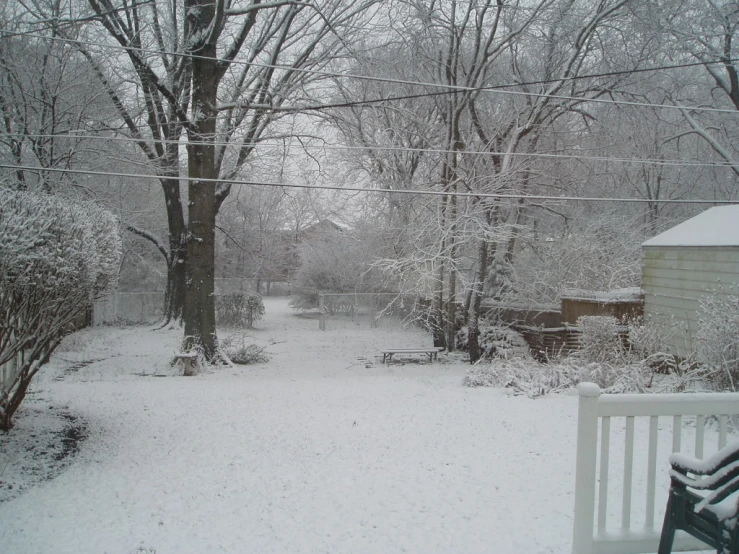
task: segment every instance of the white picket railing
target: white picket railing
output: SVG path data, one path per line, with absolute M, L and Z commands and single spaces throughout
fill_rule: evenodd
M 656 492 L 665 499 L 669 488 L 667 456 L 671 452 L 658 452 L 661 446 L 672 452 L 688 450 L 691 455 L 702 459 L 707 446 L 716 450 L 726 445 L 729 417 L 739 414 L 739 393 L 651 394 L 602 395 L 599 386 L 585 382 L 578 387 L 579 399 L 573 546 L 573 554 L 633 554 L 657 552 L 662 523 L 662 519 L 655 520 L 655 511 L 663 512 L 664 506 L 656 503 Z M 612 418 L 623 418 L 624 447 L 615 457 L 624 464 L 616 469 L 623 483 L 609 482 L 609 472 L 614 473 L 612 459 Z M 648 439 L 644 466 L 635 465 L 635 421 L 643 422 Z M 680 532 L 676 537 L 673 551 L 707 550 L 707 545 Z M 609 512 L 609 496 L 614 496 L 614 485 L 620 496 L 620 521 L 613 525 L 614 514 Z M 671 440 L 659 440 L 660 416 L 671 418 Z M 706 417 L 716 416 L 718 422 L 716 436 L 706 441 Z M 644 501 L 643 522 L 634 523 L 633 510 L 634 502 Z M 635 468 L 645 470 L 638 478 L 644 490 L 635 487 Z M 683 440 L 683 435 L 694 434 L 694 446 Z M 664 474 L 658 483 L 657 473 Z

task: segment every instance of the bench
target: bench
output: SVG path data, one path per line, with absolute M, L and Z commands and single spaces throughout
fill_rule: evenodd
M 445 349 L 441 347 L 428 347 L 426 348 L 398 348 L 382 350 L 383 358 L 383 363 L 388 363 L 392 360 L 392 356 L 396 354 L 427 354 L 430 362 L 438 359 L 438 353 Z
M 670 472 L 671 483 L 664 523 L 657 554 L 671 554 L 675 532 L 681 530 L 715 548 L 718 554 L 739 553 L 739 530 L 736 492 L 739 491 L 739 442 L 721 450 L 708 460 L 700 460 L 679 454 L 674 454 L 669 458 L 672 468 Z M 720 505 L 726 499 L 733 500 Z
M 174 359 L 174 363 L 182 362 L 183 368 L 183 376 L 194 376 L 197 372 L 197 362 L 198 354 L 194 352 L 190 352 L 188 353 L 179 353 L 175 354 Z

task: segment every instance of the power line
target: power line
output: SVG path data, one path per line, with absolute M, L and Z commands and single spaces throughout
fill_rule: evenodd
M 62 18 L 56 17 L 45 19 L 41 19 L 29 23 L 25 22 L 27 25 L 48 24 L 45 27 L 37 28 L 32 31 L 22 32 L 16 33 L 22 36 L 32 36 L 41 31 L 57 29 L 61 26 L 63 27 L 75 25 L 96 20 L 105 15 L 109 15 L 145 5 L 153 4 L 155 0 L 145 0 L 138 2 L 133 2 L 120 8 L 116 8 L 97 14 L 75 18 Z
M 336 103 L 289 107 L 266 107 L 271 111 L 281 113 L 295 113 L 374 104 L 384 102 L 423 98 L 465 92 L 491 92 L 505 95 L 556 99 L 590 103 L 664 109 L 687 110 L 695 112 L 724 113 L 738 115 L 739 111 L 730 109 L 678 105 L 578 97 L 531 92 L 506 90 L 516 87 L 550 84 L 577 80 L 590 79 L 703 65 L 723 64 L 727 62 L 739 61 L 739 59 L 706 61 L 654 67 L 575 76 L 527 82 L 475 87 L 471 87 L 353 74 L 338 73 L 279 64 L 271 64 L 202 56 L 180 52 L 163 51 L 122 45 L 21 33 L 14 31 L 0 29 L 0 33 L 15 36 L 22 36 L 89 46 L 93 46 L 146 54 L 164 55 L 176 57 L 188 57 L 232 64 L 298 72 L 323 77 L 360 80 L 446 89 L 438 92 L 386 97 L 386 98 Z
M 425 196 L 450 196 L 479 199 L 486 198 L 504 200 L 570 201 L 591 202 L 653 203 L 668 204 L 711 204 L 715 205 L 732 204 L 739 204 L 739 201 L 695 199 L 646 199 L 636 198 L 560 196 L 492 193 L 472 193 L 460 192 L 400 190 L 381 188 L 343 187 L 328 185 L 307 185 L 238 180 L 227 180 L 228 185 L 242 185 L 287 188 L 319 190 L 328 190 L 348 192 L 385 193 Z M 4 169 L 72 174 L 159 180 L 159 176 L 147 174 L 139 174 L 56 168 L 46 168 L 0 164 L 0 169 Z M 181 181 L 220 184 L 225 182 L 221 179 L 197 178 L 189 177 L 178 177 L 177 180 Z
M 374 145 L 357 146 L 341 145 L 317 145 L 301 144 L 300 149 L 350 151 L 359 151 L 374 150 L 386 152 L 398 152 L 444 154 L 458 154 L 478 156 L 507 156 L 531 158 L 582 160 L 625 163 L 646 164 L 675 167 L 721 167 L 732 168 L 735 164 L 723 161 L 719 162 L 710 162 L 688 161 L 672 159 L 650 159 L 619 157 L 548 153 L 525 152 L 483 151 L 458 151 L 436 148 L 421 148 Z M 48 139 L 64 138 L 86 140 L 105 140 L 113 142 L 138 143 L 143 139 L 120 136 L 106 136 L 82 134 L 71 131 L 64 134 L 42 134 L 24 133 L 16 135 L 0 132 L 0 136 L 5 136 L 21 138 Z M 232 146 L 240 148 L 243 146 L 252 147 L 269 144 L 272 140 L 263 140 L 245 145 L 235 142 L 225 142 L 217 141 L 209 142 L 188 140 L 186 144 L 193 145 Z M 180 144 L 180 140 L 154 139 L 148 139 L 161 144 Z M 275 146 L 280 146 L 276 139 L 272 139 Z

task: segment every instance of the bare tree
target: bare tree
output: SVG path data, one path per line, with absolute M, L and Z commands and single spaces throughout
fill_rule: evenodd
M 359 79 L 346 82 L 337 80 L 338 102 L 351 105 L 329 111 L 324 116 L 330 123 L 338 128 L 346 144 L 352 148 L 348 155 L 350 166 L 360 172 L 369 182 L 369 186 L 375 186 L 392 191 L 372 198 L 382 198 L 385 205 L 383 217 L 385 224 L 395 229 L 399 238 L 406 236 L 403 231 L 411 221 L 414 198 L 406 192 L 427 189 L 433 167 L 439 163 L 439 156 L 429 150 L 438 147 L 439 119 L 433 99 L 423 96 L 427 89 L 412 82 L 417 80 L 421 69 L 404 44 L 397 45 L 390 41 L 381 48 L 358 56 L 353 74 L 397 81 L 393 82 Z
M 254 0 L 241 2 L 184 0 L 181 5 L 160 1 L 116 7 L 108 0 L 88 0 L 105 30 L 124 49 L 127 57 L 126 82 L 135 82 L 135 95 L 113 85 L 113 77 L 99 69 L 99 77 L 115 105 L 126 130 L 139 144 L 159 174 L 166 199 L 170 238 L 170 317 L 177 317 L 184 306 L 186 344 L 200 343 L 209 358 L 214 354 L 217 343 L 213 303 L 215 220 L 219 208 L 230 191 L 230 181 L 239 174 L 267 128 L 281 115 L 281 108 L 289 102 L 310 97 L 313 85 L 320 77 L 311 71 L 324 68 L 343 53 L 352 36 L 363 32 L 361 20 L 376 0 L 349 3 L 333 0 L 306 3 L 289 1 L 265 2 Z M 187 189 L 187 227 L 185 221 L 179 182 L 179 139 L 184 132 L 187 136 L 186 153 L 189 182 Z M 139 117 L 137 106 L 145 108 Z
M 403 259 L 382 262 L 389 272 L 419 272 L 419 279 L 399 279 L 423 288 L 434 281 L 432 326 L 435 344 L 453 349 L 458 316 L 458 292 L 461 276 L 469 280 L 468 317 L 472 362 L 478 358 L 477 337 L 481 302 L 490 267 L 512 260 L 517 228 L 522 225 L 525 210 L 521 201 L 504 203 L 485 197 L 492 193 L 524 194 L 533 192 L 542 180 L 536 178 L 540 169 L 520 155 L 539 151 L 544 133 L 558 123 L 565 132 L 572 133 L 577 119 L 588 118 L 583 102 L 610 92 L 619 78 L 604 81 L 574 79 L 583 73 L 605 67 L 612 40 L 606 25 L 619 16 L 627 0 L 606 1 L 595 4 L 577 2 L 543 1 L 528 5 L 479 1 L 461 3 L 453 0 L 441 2 L 396 2 L 399 43 L 406 54 L 394 57 L 412 60 L 417 81 L 432 80 L 445 89 L 434 89 L 433 116 L 424 125 L 437 128 L 433 132 L 425 131 L 423 139 L 441 157 L 431 180 L 436 190 L 447 193 L 437 203 L 436 229 L 428 234 L 417 231 L 430 223 L 423 218 L 416 221 L 415 236 L 428 236 L 431 240 Z M 407 152 L 382 153 L 383 159 L 371 148 L 383 134 L 375 130 L 384 126 L 384 136 L 403 137 L 409 128 L 384 115 L 399 113 L 403 109 L 394 102 L 373 118 L 346 118 L 339 123 L 351 126 L 369 161 L 385 170 L 388 159 L 394 162 L 395 174 L 406 177 L 419 167 L 402 158 Z M 504 95 L 487 89 L 501 83 L 521 83 L 514 95 Z M 471 276 L 466 251 L 475 244 Z M 471 200 L 459 201 L 456 192 L 473 193 Z M 400 142 L 400 149 L 413 146 Z M 435 277 L 429 277 L 430 263 Z
M 583 106 L 588 99 L 596 98 L 615 88 L 625 75 L 616 76 L 607 82 L 576 78 L 589 70 L 604 67 L 607 49 L 611 44 L 608 27 L 619 15 L 628 0 L 602 1 L 592 6 L 571 2 L 559 2 L 546 6 L 552 11 L 542 11 L 542 16 L 505 49 L 505 62 L 489 70 L 489 74 L 522 84 L 517 92 L 522 94 L 501 97 L 494 93 L 472 97 L 467 107 L 473 133 L 466 141 L 490 152 L 490 157 L 478 157 L 471 161 L 486 168 L 475 172 L 482 178 L 464 181 L 470 192 L 529 194 L 533 192 L 532 172 L 536 170 L 523 154 L 540 152 L 546 132 L 559 124 L 571 130 L 577 127 L 575 121 L 590 118 Z M 498 258 L 507 266 L 511 263 L 518 229 L 524 212 L 523 199 L 507 203 L 487 198 L 479 201 L 483 208 L 480 214 L 480 238 L 477 249 L 476 275 L 471 286 L 470 308 L 468 318 L 468 340 L 471 362 L 475 362 L 480 355 L 478 343 L 481 300 L 490 265 Z M 560 122 L 569 117 L 570 123 Z M 538 85 L 527 85 L 532 82 L 542 83 Z
M 667 36 L 663 37 L 666 51 L 674 57 L 676 52 L 683 59 L 701 62 L 710 80 L 672 99 L 678 105 L 688 104 L 698 107 L 722 108 L 739 111 L 739 52 L 736 47 L 739 36 L 739 5 L 736 1 L 702 0 L 681 0 L 662 4 L 659 9 L 647 10 L 643 18 L 658 22 L 657 28 L 665 30 Z M 736 141 L 735 126 L 733 120 L 729 125 L 720 115 L 683 108 L 681 112 L 691 131 L 701 137 L 728 166 L 739 177 L 739 163 L 735 147 Z
M 87 65 L 71 45 L 59 41 L 61 31 L 58 22 L 69 6 L 68 0 L 36 0 L 25 5 L 5 3 L 0 10 L 0 21 L 5 32 L 0 39 L 0 159 L 15 168 L 7 181 L 11 186 L 23 189 L 40 189 L 48 193 L 66 190 L 79 184 L 79 177 L 58 170 L 86 168 L 98 149 L 92 140 L 78 136 L 80 131 L 95 132 L 101 128 L 107 100 L 90 82 L 92 76 Z M 44 29 L 29 37 L 15 35 L 29 30 L 29 25 L 40 18 L 52 22 Z

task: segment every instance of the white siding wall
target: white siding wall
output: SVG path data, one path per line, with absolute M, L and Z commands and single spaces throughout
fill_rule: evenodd
M 666 325 L 675 330 L 671 343 L 672 350 L 676 355 L 687 356 L 692 352 L 697 338 L 696 334 L 699 304 L 699 299 L 709 294 L 731 294 L 730 284 L 739 284 L 739 247 L 690 247 L 668 246 L 644 246 L 643 251 L 643 266 L 642 285 L 645 295 L 644 307 L 645 319 L 654 323 Z

